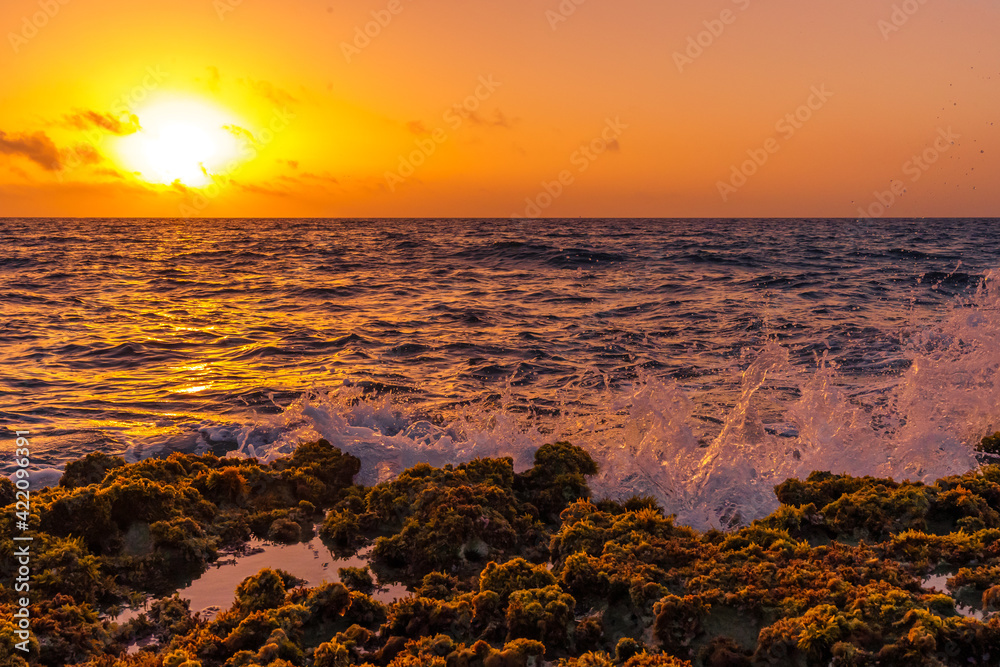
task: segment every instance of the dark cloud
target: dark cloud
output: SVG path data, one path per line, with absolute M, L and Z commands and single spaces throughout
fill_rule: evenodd
M 299 100 L 286 91 L 267 81 L 257 81 L 250 79 L 240 79 L 239 81 L 250 88 L 256 93 L 262 97 L 270 101 L 277 106 L 283 107 L 298 104 Z
M 305 180 L 310 180 L 315 182 L 335 184 L 339 184 L 339 180 L 336 178 L 327 174 L 322 175 L 306 172 L 300 176 Z
M 93 165 L 104 161 L 104 157 L 99 153 L 95 147 L 89 144 L 79 144 L 68 151 L 64 152 L 62 161 L 64 166 L 71 168 L 82 165 Z
M 484 117 L 475 112 L 466 112 L 470 121 L 475 125 L 493 127 L 498 127 L 508 129 L 512 128 L 513 123 L 500 109 L 496 109 L 491 117 Z
M 422 121 L 410 121 L 407 125 L 408 130 L 413 134 L 419 136 L 426 135 L 430 133 Z
M 11 155 L 20 155 L 34 162 L 47 171 L 58 171 L 61 167 L 59 152 L 52 140 L 43 132 L 36 132 L 30 135 L 26 134 L 15 135 L 6 133 L 0 129 L 0 153 Z
M 76 112 L 65 117 L 68 124 L 73 127 L 83 130 L 96 127 L 116 135 L 126 135 L 134 133 L 140 129 L 138 117 L 131 113 L 127 121 L 123 121 L 109 113 L 101 113 L 91 110 Z

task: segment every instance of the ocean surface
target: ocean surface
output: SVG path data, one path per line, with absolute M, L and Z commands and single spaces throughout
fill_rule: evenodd
M 563 438 L 587 448 L 603 468 L 593 490 L 603 496 L 653 495 L 683 521 L 702 526 L 744 521 L 774 509 L 773 484 L 818 469 L 926 480 L 975 467 L 974 443 L 1000 426 L 1000 220 L 280 220 L 0 219 L 0 404 L 4 471 L 10 469 L 14 430 L 29 430 L 38 475 L 95 449 L 136 459 L 177 450 L 274 459 L 304 440 L 324 437 L 363 459 L 362 481 L 386 479 L 419 460 L 439 464 L 501 454 L 526 467 L 539 444 Z

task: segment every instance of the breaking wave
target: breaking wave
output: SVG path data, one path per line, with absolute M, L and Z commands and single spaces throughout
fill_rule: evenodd
M 908 333 L 905 345 L 906 368 L 860 386 L 823 352 L 816 351 L 811 365 L 794 362 L 794 351 L 774 340 L 743 354 L 733 399 L 711 415 L 698 408 L 697 390 L 670 379 L 643 377 L 628 386 L 600 390 L 600 411 L 562 403 L 553 415 L 531 419 L 514 409 L 513 389 L 508 385 L 497 405 L 475 403 L 443 424 L 388 396 L 367 399 L 362 387 L 346 384 L 334 389 L 313 388 L 273 415 L 259 415 L 252 425 L 202 430 L 203 450 L 213 442 L 232 441 L 237 448 L 228 455 L 272 459 L 288 454 L 301 442 L 321 437 L 362 459 L 361 482 L 380 482 L 419 462 L 441 465 L 482 457 L 511 456 L 519 470 L 529 466 L 535 450 L 547 441 L 568 440 L 587 449 L 602 467 L 591 487 L 597 496 L 621 498 L 637 494 L 653 496 L 682 522 L 697 527 L 726 527 L 764 516 L 778 507 L 772 487 L 790 477 L 803 477 L 815 470 L 926 481 L 970 470 L 978 465 L 975 446 L 983 435 L 1000 427 L 1000 285 L 990 272 L 970 297 L 956 297 L 942 321 Z

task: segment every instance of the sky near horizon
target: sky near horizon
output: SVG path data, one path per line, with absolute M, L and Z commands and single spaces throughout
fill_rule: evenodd
M 719 217 L 1000 216 L 1000 4 L 997 0 L 770 0 L 525 0 L 452 2 L 421 0 L 6 0 L 0 17 L 0 216 L 327 217 Z

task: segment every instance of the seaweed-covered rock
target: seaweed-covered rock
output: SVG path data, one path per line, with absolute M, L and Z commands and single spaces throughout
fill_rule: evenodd
M 373 538 L 377 538 L 372 556 L 382 575 L 416 586 L 428 573 L 440 571 L 467 574 L 478 572 L 489 560 L 502 561 L 509 555 L 527 554 L 537 558 L 546 554 L 548 538 L 538 510 L 554 521 L 567 504 L 587 494 L 585 475 L 596 473 L 596 465 L 583 450 L 563 443 L 542 447 L 536 455 L 536 466 L 521 474 L 514 474 L 512 459 L 478 459 L 465 464 L 437 469 L 427 465 L 418 465 L 403 472 L 398 478 L 368 490 L 362 503 L 360 496 L 349 493 L 326 517 L 320 534 L 338 549 L 347 551 Z
M 145 614 L 149 622 L 149 627 L 152 632 L 162 644 L 168 644 L 172 638 L 186 635 L 197 627 L 197 622 L 190 609 L 190 602 L 176 595 L 154 601 L 151 605 L 149 611 Z
M 598 466 L 587 452 L 566 442 L 544 445 L 535 453 L 535 466 L 516 478 L 516 488 L 523 500 L 535 506 L 544 520 L 551 522 L 557 521 L 560 513 L 569 504 L 579 499 L 588 497 L 590 493 L 586 478 L 598 473 Z
M 980 443 L 977 447 L 977 451 L 995 455 L 1000 455 L 1000 432 L 993 433 L 995 434 L 983 437 Z
M 597 468 L 584 452 L 561 442 L 541 448 L 532 469 L 516 474 L 510 459 L 485 459 L 451 467 L 414 466 L 392 481 L 367 488 L 351 484 L 357 461 L 319 441 L 281 462 L 263 465 L 256 461 L 175 454 L 165 458 L 105 468 L 99 456 L 73 468 L 66 485 L 32 492 L 34 625 L 37 637 L 31 664 L 146 667 L 309 667 L 316 665 L 495 667 L 549 664 L 628 667 L 696 665 L 700 667 L 986 665 L 1000 653 L 1000 614 L 977 619 L 958 614 L 957 600 L 989 610 L 1000 608 L 1000 465 L 924 484 L 818 473 L 776 487 L 782 506 L 768 517 L 738 529 L 700 532 L 677 524 L 647 498 L 590 501 L 585 478 Z M 197 573 L 224 546 L 244 541 L 250 533 L 290 541 L 303 538 L 321 511 L 327 512 L 322 535 L 344 552 L 374 541 L 370 568 L 343 568 L 340 582 L 306 588 L 281 570 L 265 569 L 241 583 L 232 607 L 207 620 L 191 614 L 186 601 L 169 596 L 171 572 Z M 161 597 L 140 617 L 118 626 L 98 616 L 98 607 L 116 614 L 122 601 L 142 600 L 146 591 Z M 373 598 L 375 570 L 379 581 L 403 581 L 412 592 L 387 605 Z M 0 542 L 0 577 L 13 581 L 13 546 Z M 946 590 L 928 590 L 922 582 L 930 572 L 949 576 Z M 139 653 L 124 655 L 126 642 L 157 640 Z M 0 586 L 0 606 L 11 613 L 14 591 Z M 0 531 L 13 532 L 12 513 L 0 514 Z M 13 626 L 0 624 L 0 635 L 9 636 Z
M 109 471 L 126 465 L 125 459 L 117 456 L 109 456 L 101 452 L 94 452 L 86 455 L 81 459 L 68 463 L 62 476 L 59 481 L 60 487 L 73 488 L 91 485 L 102 481 Z
M 489 563 L 482 571 L 479 578 L 479 592 L 492 591 L 497 593 L 502 604 L 506 604 L 512 593 L 522 590 L 546 588 L 557 584 L 555 576 L 545 567 L 540 565 L 534 565 L 522 558 L 516 558 L 503 564 Z
M 328 542 L 335 546 L 347 551 L 352 551 L 352 547 L 357 547 L 365 541 L 361 531 L 361 527 L 356 513 L 349 510 L 331 510 L 325 518 L 320 530 L 320 535 Z
M 0 507 L 5 507 L 15 502 L 17 489 L 12 481 L 6 477 L 0 477 Z
M 667 594 L 654 608 L 656 616 L 653 628 L 654 635 L 665 649 L 672 654 L 693 657 L 691 647 L 699 636 L 703 634 L 703 622 L 711 606 L 699 596 L 689 596 L 681 597 Z
M 355 457 L 345 454 L 325 440 L 302 444 L 288 458 L 276 460 L 271 466 L 275 471 L 289 471 L 304 478 L 312 477 L 322 483 L 323 487 L 318 491 L 316 500 L 304 498 L 318 504 L 327 505 L 339 499 L 342 490 L 352 485 L 354 476 L 360 471 L 360 461 Z M 308 491 L 300 490 L 300 495 L 309 495 Z M 293 480 L 301 479 L 293 476 Z
M 314 652 L 313 663 L 313 667 L 348 667 L 351 663 L 351 657 L 348 648 L 336 641 L 322 643 Z
M 899 486 L 891 480 L 867 477 L 857 478 L 846 475 L 837 475 L 827 472 L 816 471 L 810 474 L 806 480 L 789 479 L 775 487 L 776 496 L 781 504 L 796 506 L 812 504 L 818 507 L 824 507 L 844 496 L 858 491 L 864 488 L 876 486 L 887 489 L 893 489 Z
M 250 489 L 246 478 L 237 467 L 227 467 L 227 468 L 204 471 L 194 480 L 193 484 L 207 500 L 223 507 L 227 505 L 240 506 L 247 501 Z
M 518 517 L 516 502 L 510 494 L 499 488 L 477 485 L 446 488 L 426 488 L 417 499 L 413 508 L 413 514 L 396 535 L 378 538 L 372 557 L 394 568 L 403 569 L 415 579 L 431 572 L 487 562 L 490 557 L 516 546 L 519 540 L 517 527 L 526 522 Z
M 552 585 L 542 588 L 519 590 L 511 593 L 506 613 L 509 640 L 518 639 L 532 639 L 559 649 L 568 647 L 571 624 L 573 620 L 576 601 L 557 586 Z
M 106 624 L 102 622 L 96 610 L 86 603 L 78 604 L 70 597 L 65 595 L 57 595 L 50 599 L 42 599 L 33 606 L 34 616 L 31 623 L 31 629 L 38 641 L 38 663 L 45 665 L 65 665 L 80 662 L 89 656 L 115 652 L 120 648 L 114 641 Z
M 307 594 L 303 601 L 304 605 L 313 617 L 330 618 L 342 616 L 352 604 L 350 592 L 342 583 L 325 583 L 308 591 L 302 591 Z
M 651 654 L 644 652 L 638 653 L 623 661 L 611 659 L 605 652 L 588 652 L 576 658 L 559 660 L 558 667 L 687 667 L 691 667 L 691 662 L 679 659 L 673 656 L 662 654 Z
M 273 521 L 268 529 L 267 536 L 270 540 L 281 543 L 295 543 L 300 541 L 303 533 L 302 525 L 288 517 L 283 517 Z
M 375 591 L 375 586 L 370 567 L 366 567 L 362 568 L 350 567 L 338 569 L 338 575 L 342 583 L 349 589 L 369 595 Z
M 37 638 L 33 634 L 26 639 L 17 635 L 18 627 L 13 620 L 15 611 L 13 606 L 3 605 L 2 610 L 3 615 L 0 619 L 0 664 L 12 667 L 29 667 L 29 659 L 33 661 L 38 659 L 40 650 Z M 16 646 L 19 644 L 27 650 L 22 650 Z
M 114 583 L 108 573 L 103 571 L 102 564 L 99 558 L 88 552 L 83 540 L 78 538 L 60 538 L 42 534 L 36 537 L 35 549 L 38 554 L 33 564 L 38 569 L 32 586 L 38 593 L 50 598 L 59 595 L 69 596 L 78 602 L 84 602 L 95 606 L 101 598 L 107 599 L 107 592 L 114 590 Z
M 291 586 L 301 581 L 285 571 L 267 568 L 262 570 L 257 574 L 243 580 L 236 591 L 236 601 L 235 606 L 243 613 L 249 613 L 278 607 L 283 604 L 287 590 Z

